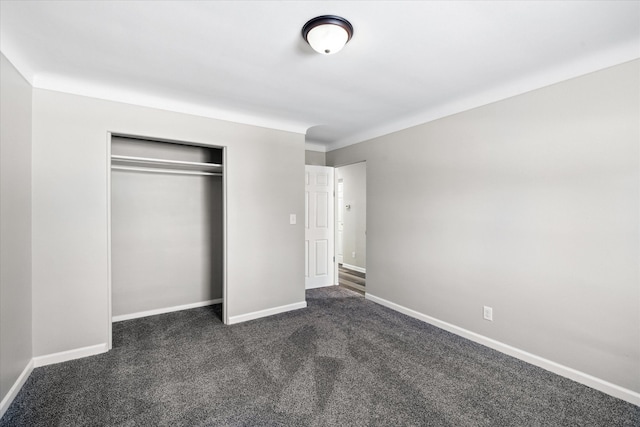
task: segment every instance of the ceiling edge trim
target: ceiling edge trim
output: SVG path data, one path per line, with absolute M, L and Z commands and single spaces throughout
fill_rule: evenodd
M 32 87 L 36 88 L 55 91 L 104 100 L 192 115 L 236 123 L 302 134 L 306 134 L 309 124 L 262 116 L 175 100 L 164 97 L 145 94 L 118 88 L 92 84 L 64 77 L 48 75 L 36 75 L 33 79 Z
M 312 151 L 323 152 L 327 152 L 327 146 L 324 144 L 320 143 L 310 140 L 309 140 L 305 142 L 305 150 Z
M 8 47 L 6 42 L 1 44 L 0 51 L 14 67 L 25 80 L 33 87 L 33 72 L 31 68 L 21 55 L 17 54 L 10 46 Z
M 30 85 L 35 88 L 55 91 L 105 100 L 193 115 L 225 121 L 302 134 L 306 134 L 309 124 L 265 117 L 177 101 L 161 97 L 151 96 L 115 88 L 91 84 L 57 76 L 36 75 L 31 67 L 17 49 L 13 49 L 12 44 L 3 37 L 0 46 L 0 51 Z
M 361 132 L 353 134 L 347 137 L 328 144 L 327 151 L 332 151 L 399 131 L 424 124 L 438 119 L 493 103 L 582 76 L 631 61 L 640 59 L 640 40 L 632 40 L 610 49 L 553 67 L 475 94 L 455 100 L 404 118 Z

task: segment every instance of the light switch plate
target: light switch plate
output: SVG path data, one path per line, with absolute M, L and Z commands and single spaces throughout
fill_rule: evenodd
M 290 214 L 290 223 L 291 225 L 295 225 L 297 222 L 296 214 Z

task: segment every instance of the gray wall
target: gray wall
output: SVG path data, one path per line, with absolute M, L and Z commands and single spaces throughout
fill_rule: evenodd
M 107 132 L 214 145 L 227 146 L 227 254 L 226 264 L 228 287 L 226 303 L 229 317 L 304 301 L 304 232 L 302 224 L 289 225 L 289 213 L 296 213 L 300 219 L 304 212 L 304 135 L 280 131 L 50 91 L 33 89 L 33 335 L 35 356 L 106 343 L 108 339 L 108 312 L 107 295 L 109 268 L 107 261 L 108 248 L 107 181 L 109 168 Z
M 112 315 L 117 316 L 207 301 L 222 298 L 223 272 L 223 204 L 222 177 L 122 170 L 113 169 L 111 181 L 112 267 Z M 112 137 L 112 154 L 201 162 L 212 161 L 205 156 L 210 149 L 158 142 L 152 142 Z
M 326 166 L 326 153 L 322 152 L 306 150 L 305 153 L 305 164 L 307 165 Z
M 639 142 L 640 61 L 634 61 L 329 153 L 329 166 L 367 160 L 367 196 L 368 246 L 367 291 L 374 295 L 640 393 L 639 195 L 640 191 Z M 482 320 L 482 305 L 493 306 L 494 322 Z
M 32 328 L 31 247 L 31 131 L 32 90 L 30 86 L 4 56 L 0 54 L 1 58 L 0 73 L 0 92 L 2 93 L 0 107 L 0 307 L 0 401 L 4 398 L 32 357 Z
M 343 183 L 343 192 L 344 202 L 342 208 L 344 213 L 343 244 L 343 263 L 366 269 L 366 162 L 358 163 L 336 168 L 336 175 L 338 180 L 342 179 Z M 345 205 L 350 205 L 350 210 L 345 209 Z M 355 257 L 352 256 L 355 251 Z

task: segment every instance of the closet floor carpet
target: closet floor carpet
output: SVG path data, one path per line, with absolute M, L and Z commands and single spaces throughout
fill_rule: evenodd
M 308 308 L 232 326 L 224 326 L 212 306 L 121 322 L 114 324 L 114 348 L 109 353 L 35 369 L 0 423 L 4 426 L 131 426 L 135 425 L 174 426 L 309 426 L 410 425 L 431 426 L 533 426 L 640 426 L 640 408 L 370 302 L 354 292 L 338 287 L 307 290 Z

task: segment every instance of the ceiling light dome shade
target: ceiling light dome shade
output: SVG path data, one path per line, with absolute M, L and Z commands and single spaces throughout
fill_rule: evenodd
M 311 19 L 302 27 L 302 36 L 313 49 L 319 53 L 326 55 L 333 54 L 341 50 L 351 38 L 353 34 L 353 27 L 346 19 L 332 15 L 326 15 Z

